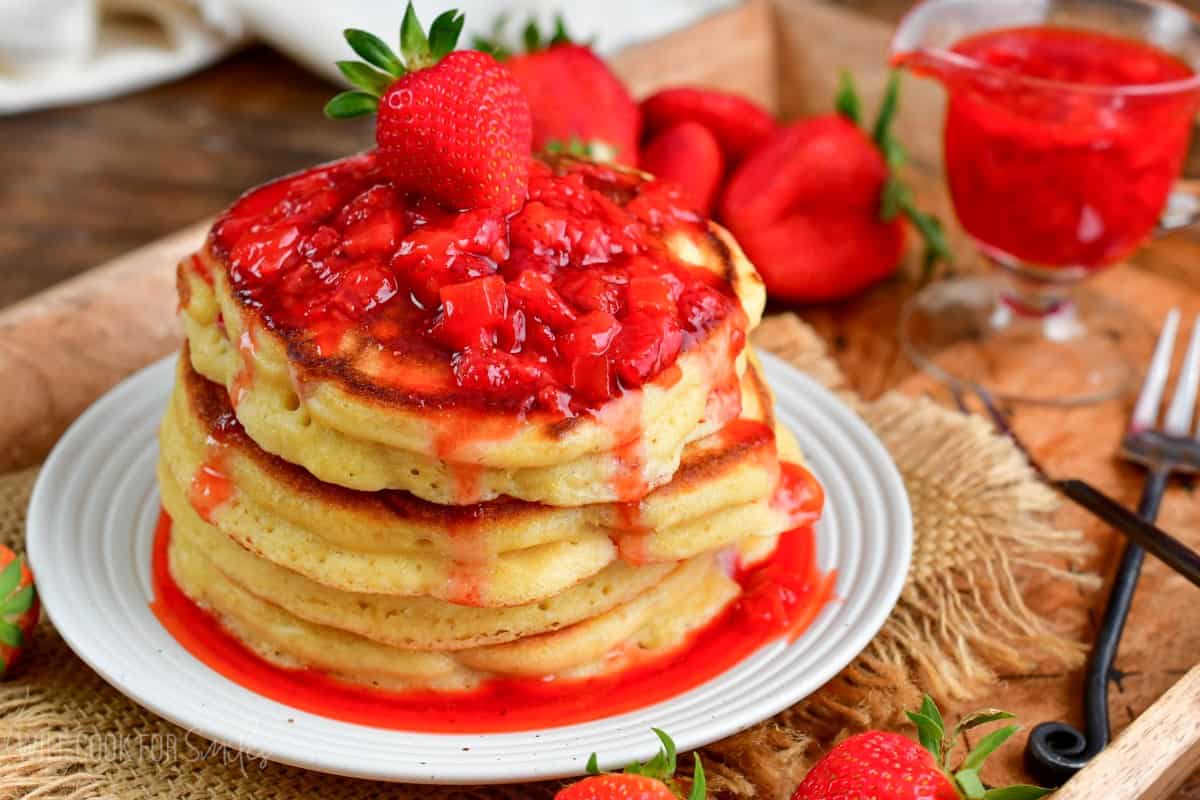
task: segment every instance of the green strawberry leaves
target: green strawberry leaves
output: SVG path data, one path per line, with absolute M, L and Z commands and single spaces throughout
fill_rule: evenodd
M 926 694 L 920 712 L 906 712 L 909 719 L 917 727 L 919 741 L 933 756 L 936 762 L 945 769 L 944 755 L 949 749 L 946 739 L 944 721 L 938 709 L 930 697 Z
M 919 741 L 931 754 L 941 770 L 951 776 L 960 793 L 968 800 L 1038 800 L 1050 791 L 1030 784 L 988 789 L 982 782 L 980 771 L 986 759 L 1020 729 L 1017 725 L 1004 726 L 984 735 L 953 770 L 950 766 L 950 757 L 961 735 L 968 730 L 994 722 L 1014 718 L 1011 713 L 995 709 L 986 709 L 963 716 L 947 736 L 944 719 L 932 698 L 926 695 L 919 710 L 907 713 L 908 718 L 917 728 Z
M 521 53 L 532 53 L 558 45 L 576 43 L 566 29 L 565 20 L 561 13 L 555 16 L 553 28 L 548 36 L 543 33 L 536 17 L 531 17 L 521 31 Z M 499 14 L 493 24 L 490 37 L 473 37 L 472 48 L 490 54 L 499 61 L 511 58 L 515 55 L 513 49 L 504 44 L 509 18 L 508 14 Z
M 369 32 L 357 29 L 345 29 L 344 37 L 353 50 L 369 64 L 391 75 L 398 76 L 405 74 L 406 70 L 403 64 L 387 44 L 380 38 Z
M 21 579 L 25 562 L 23 556 L 12 559 L 0 573 L 0 622 L 11 623 L 14 619 L 27 612 L 32 606 L 36 595 L 34 586 L 30 584 L 22 588 L 17 589 Z
M 325 115 L 334 119 L 357 117 L 377 110 L 379 100 L 395 80 L 409 73 L 432 66 L 455 48 L 465 20 L 463 14 L 455 10 L 446 11 L 436 18 L 427 35 L 420 23 L 410 0 L 401 24 L 399 40 L 400 56 L 377 35 L 358 29 L 345 29 L 344 36 L 350 47 L 363 61 L 338 61 L 338 68 L 356 90 L 339 93 L 325 105 Z
M 21 647 L 23 643 L 23 634 L 19 627 L 12 623 L 6 621 L 0 620 L 0 644 L 2 644 L 15 649 Z
M 6 566 L 3 570 L 0 570 L 0 602 L 9 597 L 20 582 L 22 571 L 23 559 L 19 558 L 13 558 Z
M 633 762 L 622 771 L 626 774 L 644 776 L 661 781 L 678 794 L 673 778 L 677 768 L 677 752 L 675 744 L 669 735 L 657 728 L 651 728 L 663 746 L 654 757 L 644 763 Z M 700 757 L 696 754 L 691 789 L 687 800 L 705 800 L 707 793 L 706 779 Z M 588 775 L 601 775 L 596 753 L 592 753 L 587 762 L 586 771 Z
M 838 114 L 846 118 L 857 126 L 861 126 L 862 115 L 861 102 L 854 85 L 852 77 L 849 72 L 844 71 L 840 73 L 839 90 L 835 98 L 835 108 Z
M 953 258 L 940 219 L 918 208 L 910 187 L 901 180 L 899 173 L 907 158 L 901 143 L 892 135 L 891 128 L 899 108 L 901 72 L 891 72 L 875 121 L 870 130 L 871 138 L 882 154 L 888 167 L 888 175 L 880 197 L 880 218 L 887 223 L 901 215 L 907 218 L 923 239 L 925 247 L 922 259 L 922 273 L 927 279 L 937 262 L 949 262 Z M 839 88 L 835 100 L 835 107 L 838 113 L 859 127 L 863 125 L 861 101 L 851 75 L 843 70 L 840 77 Z

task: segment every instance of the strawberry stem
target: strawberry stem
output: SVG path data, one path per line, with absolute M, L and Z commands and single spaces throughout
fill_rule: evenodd
M 843 69 L 839 77 L 839 89 L 835 98 L 835 110 L 841 115 L 857 126 L 861 125 L 861 103 L 851 73 Z
M 1050 792 L 1045 788 L 1024 784 L 988 789 L 982 782 L 980 771 L 986 759 L 1019 730 L 1019 726 L 1011 725 L 995 730 L 983 737 L 970 751 L 954 771 L 949 768 L 949 759 L 961 733 L 976 727 L 996 721 L 1014 718 L 1011 713 L 994 709 L 986 709 L 969 714 L 961 718 L 947 738 L 944 719 L 931 697 L 925 695 L 919 712 L 907 712 L 908 718 L 916 725 L 921 743 L 932 755 L 943 772 L 951 776 L 960 794 L 967 800 L 1037 800 Z
M 892 71 L 871 132 L 872 139 L 883 155 L 888 171 L 880 198 L 879 216 L 882 221 L 889 222 L 902 215 L 914 226 L 924 242 L 922 261 L 922 278 L 927 280 L 937 262 L 950 262 L 953 257 L 945 237 L 943 227 L 938 217 L 918 209 L 911 189 L 898 175 L 906 160 L 906 155 L 900 142 L 892 135 L 891 128 L 899 108 L 900 86 L 900 73 Z M 835 99 L 835 107 L 838 113 L 861 128 L 861 101 L 851 74 L 844 70 L 840 75 L 839 89 Z
M 689 796 L 689 800 L 706 800 L 707 796 L 707 791 L 706 778 L 703 769 L 700 755 L 697 753 L 694 758 L 695 764 L 693 774 L 692 786 Z

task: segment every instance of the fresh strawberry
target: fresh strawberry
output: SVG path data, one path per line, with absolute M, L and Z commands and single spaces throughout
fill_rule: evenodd
M 509 67 L 528 99 L 533 119 L 533 151 L 559 151 L 636 166 L 641 122 L 639 109 L 624 85 L 589 47 L 571 41 L 560 16 L 553 34 L 546 40 L 533 21 L 524 30 L 525 53 L 513 54 L 489 40 L 476 39 L 475 46 L 495 55 Z
M 962 719 L 947 738 L 943 717 L 927 695 L 919 712 L 909 712 L 908 717 L 917 725 L 921 745 L 897 733 L 870 731 L 847 739 L 837 745 L 810 770 L 793 795 L 792 800 L 943 800 L 1036 800 L 1049 792 L 1037 786 L 1019 785 L 996 789 L 985 789 L 978 772 L 986 758 L 1018 730 L 1016 725 L 1005 726 L 982 737 L 955 769 L 949 769 L 949 758 L 961 733 L 977 726 L 1013 717 L 1009 713 L 990 709 L 974 713 Z
M 727 161 L 732 167 L 756 149 L 774 133 L 778 126 L 771 114 L 755 102 L 736 94 L 710 89 L 686 88 L 672 88 L 659 91 L 642 102 L 641 107 L 646 135 L 651 139 L 660 133 L 683 122 L 698 122 L 710 130 L 720 144 Z
M 659 729 L 653 729 L 664 746 L 654 758 L 643 764 L 635 763 L 627 767 L 623 773 L 600 773 L 594 752 L 589 760 L 586 771 L 592 776 L 566 787 L 556 794 L 555 800 L 678 800 L 681 796 L 673 780 L 677 762 L 675 745 L 669 736 Z M 696 756 L 689 800 L 704 800 L 707 796 L 706 782 L 700 759 Z
M 34 628 L 38 620 L 40 607 L 31 574 L 24 560 L 7 547 L 0 545 L 0 678 L 4 677 L 18 662 L 27 648 Z
M 728 226 L 762 274 L 769 293 L 777 299 L 796 302 L 832 301 L 851 296 L 893 273 L 902 259 L 906 220 L 926 239 L 926 265 L 950 257 L 938 220 L 916 208 L 909 190 L 894 174 L 903 161 L 903 152 L 889 131 L 898 103 L 898 79 L 892 79 L 870 136 L 860 128 L 857 96 L 847 76 L 837 102 L 839 113 L 800 121 L 778 131 L 734 171 L 720 203 L 720 219 Z
M 705 216 L 711 215 L 715 199 L 724 175 L 725 163 L 721 148 L 715 136 L 700 122 L 686 121 L 666 129 L 653 138 L 642 152 L 640 159 L 640 168 L 664 180 L 675 182 L 683 189 L 685 199 Z
M 381 39 L 362 30 L 345 30 L 346 41 L 366 62 L 338 61 L 339 68 L 359 90 L 341 93 L 325 106 L 328 117 L 345 118 L 377 111 L 376 134 L 380 163 L 398 190 L 426 195 L 459 210 L 486 207 L 513 212 L 524 202 L 529 176 L 532 127 L 529 105 L 512 73 L 489 55 L 473 51 L 452 52 L 463 24 L 463 15 L 449 10 L 435 19 L 427 37 L 417 19 L 410 0 L 401 28 L 400 42 L 403 61 Z

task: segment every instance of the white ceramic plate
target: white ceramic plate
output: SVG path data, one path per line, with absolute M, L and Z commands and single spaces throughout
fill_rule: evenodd
M 593 722 L 523 733 L 450 735 L 400 732 L 331 720 L 261 697 L 211 671 L 176 642 L 151 613 L 151 546 L 160 504 L 154 476 L 158 422 L 173 380 L 172 358 L 148 367 L 123 382 L 84 413 L 61 439 L 38 477 L 29 512 L 27 547 L 45 609 L 69 646 L 107 681 L 135 701 L 192 732 L 258 756 L 326 772 L 384 780 L 452 784 L 512 782 L 581 774 L 593 750 L 607 768 L 650 757 L 659 745 L 649 728 L 667 729 L 682 750 L 699 747 L 763 720 L 815 691 L 854 658 L 877 632 L 896 602 L 909 565 L 912 539 L 911 513 L 903 484 L 889 454 L 865 424 L 825 389 L 780 360 L 763 355 L 767 376 L 778 396 L 777 414 L 796 434 L 827 494 L 825 513 L 817 528 L 818 561 L 823 569 L 837 568 L 836 597 L 796 642 L 770 644 L 735 667 L 691 691 L 648 707 Z

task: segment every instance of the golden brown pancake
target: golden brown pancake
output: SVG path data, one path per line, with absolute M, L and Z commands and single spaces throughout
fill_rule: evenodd
M 619 557 L 633 563 L 672 562 L 723 547 L 748 535 L 772 536 L 790 527 L 790 518 L 770 503 L 779 473 L 768 391 L 752 368 L 744 381 L 745 417 L 721 431 L 689 445 L 676 478 L 636 504 L 561 508 L 503 499 L 468 507 L 438 506 L 401 492 L 363 493 L 321 483 L 303 470 L 259 449 L 233 416 L 224 390 L 193 372 L 185 355 L 180 361 L 177 388 L 162 427 L 160 472 L 165 504 L 170 512 L 204 494 L 203 485 L 217 474 L 229 497 L 205 510 L 205 517 L 235 541 L 272 562 L 335 589 L 373 594 L 420 595 L 483 606 L 517 605 L 553 595 L 598 573 Z

